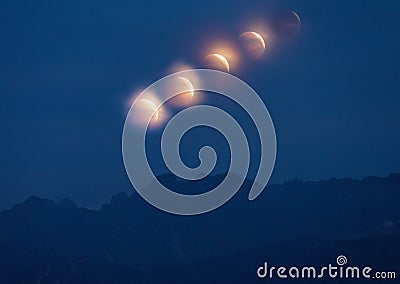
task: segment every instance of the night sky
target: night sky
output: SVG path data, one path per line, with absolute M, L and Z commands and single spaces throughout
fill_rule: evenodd
M 0 209 L 7 208 L 31 195 L 37 195 L 56 199 L 69 198 L 84 206 L 97 207 L 119 191 L 133 192 L 122 163 L 121 136 L 129 99 L 133 92 L 168 74 L 172 65 L 177 62 L 185 62 L 195 67 L 201 67 L 203 52 L 209 42 L 223 38 L 236 39 L 246 25 L 257 19 L 267 19 L 275 11 L 288 9 L 296 11 L 302 19 L 301 31 L 296 37 L 284 43 L 271 47 L 261 61 L 249 62 L 232 72 L 250 84 L 264 100 L 275 123 L 278 144 L 277 161 L 270 183 L 280 183 L 289 179 L 315 180 L 337 177 L 361 178 L 370 175 L 383 176 L 393 172 L 400 172 L 400 72 L 399 1 L 235 1 L 144 1 L 140 4 L 130 1 L 6 1 L 0 4 L 0 115 L 1 145 L 0 170 Z

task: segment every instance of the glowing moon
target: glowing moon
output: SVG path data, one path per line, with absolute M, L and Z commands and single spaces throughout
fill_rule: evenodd
M 152 111 L 153 111 L 152 116 L 154 113 L 154 119 L 157 121 L 159 118 L 159 112 L 157 107 L 155 103 L 152 101 L 148 99 L 141 99 L 139 100 L 145 103 L 150 107 L 151 107 Z
M 185 88 L 190 95 L 192 98 L 194 94 L 194 89 L 193 85 L 190 80 L 185 77 L 178 77 L 179 80 L 184 84 Z
M 223 56 L 221 54 L 215 53 L 207 56 L 206 56 L 204 60 L 212 67 L 215 69 L 218 69 L 224 71 L 229 72 L 230 68 L 228 60 Z
M 239 37 L 241 40 L 244 49 L 246 53 L 249 57 L 253 59 L 257 59 L 261 57 L 263 54 L 265 50 L 266 46 L 264 39 L 261 35 L 253 31 L 249 31 L 241 34 Z
M 195 89 L 192 82 L 196 82 L 195 78 L 189 78 L 181 76 L 182 77 L 176 77 L 176 79 L 171 86 L 172 93 L 177 94 L 172 98 L 170 99 L 168 103 L 179 107 L 184 107 L 195 104 L 199 101 L 199 97 L 197 92 L 195 96 Z

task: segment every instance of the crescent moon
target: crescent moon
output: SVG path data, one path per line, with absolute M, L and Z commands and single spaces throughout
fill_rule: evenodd
M 182 81 L 184 83 L 188 90 L 188 92 L 191 96 L 192 98 L 194 94 L 194 89 L 193 85 L 190 80 L 185 77 L 178 77 L 178 79 Z
M 159 119 L 159 114 L 158 109 L 155 103 L 152 101 L 148 99 L 142 99 L 139 101 L 142 101 L 149 105 L 150 106 L 154 109 L 154 119 L 157 120 Z
M 299 25 L 301 25 L 301 20 L 299 16 L 296 12 L 292 10 L 291 13 L 295 16 L 298 21 Z
M 225 68 L 228 73 L 230 69 L 229 63 L 225 57 L 220 54 L 216 53 L 212 54 L 211 54 L 205 57 L 206 61 L 208 59 L 214 59 L 214 58 L 218 60 Z
M 266 45 L 264 40 L 262 36 L 259 34 L 253 31 L 247 31 L 249 32 L 245 32 L 240 35 L 240 37 L 254 38 L 258 40 L 262 46 L 264 50 L 266 47 Z
M 253 31 L 249 31 L 241 34 L 239 37 L 242 41 L 243 46 L 245 51 L 249 57 L 253 59 L 257 59 L 261 57 L 263 54 L 265 50 L 266 46 L 264 39 L 261 35 Z

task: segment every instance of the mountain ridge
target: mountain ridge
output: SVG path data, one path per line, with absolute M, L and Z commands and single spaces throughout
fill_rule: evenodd
M 365 243 L 359 250 L 383 246 L 391 238 L 398 242 L 400 218 L 400 174 L 392 174 L 386 177 L 367 177 L 361 180 L 345 179 L 332 179 L 315 182 L 289 181 L 279 185 L 272 185 L 254 201 L 248 201 L 247 196 L 252 181 L 246 180 L 239 192 L 226 204 L 215 211 L 196 216 L 178 216 L 163 212 L 151 206 L 136 193 L 131 194 L 121 193 L 115 195 L 98 210 L 79 207 L 70 200 L 64 199 L 57 202 L 44 198 L 32 197 L 0 213 L 0 264 L 0 281 L 3 273 L 8 279 L 20 279 L 15 275 L 32 275 L 26 282 L 17 280 L 13 283 L 33 283 L 32 279 L 49 279 L 37 272 L 49 267 L 66 283 L 81 283 L 70 278 L 84 279 L 83 273 L 94 283 L 104 281 L 95 277 L 93 270 L 102 269 L 110 277 L 119 273 L 123 276 L 121 284 L 134 274 L 145 282 L 146 276 L 143 271 L 179 271 L 197 281 L 192 272 L 188 274 L 185 268 L 195 265 L 203 266 L 199 273 L 210 270 L 206 263 L 223 259 L 229 263 L 228 259 L 255 258 L 258 250 L 267 256 L 279 254 L 279 248 L 298 246 L 305 253 L 314 254 L 317 262 L 316 253 L 311 244 L 315 241 L 335 250 L 344 241 Z M 210 181 L 204 180 L 205 184 L 199 183 L 195 186 L 213 185 L 221 176 Z M 184 190 L 187 183 L 170 178 Z M 76 268 L 82 275 L 78 277 L 72 271 Z M 290 263 L 290 253 L 286 250 L 286 257 Z M 392 258 L 398 252 L 392 249 Z M 304 246 L 312 249 L 304 250 Z M 377 238 L 383 241 L 373 241 Z

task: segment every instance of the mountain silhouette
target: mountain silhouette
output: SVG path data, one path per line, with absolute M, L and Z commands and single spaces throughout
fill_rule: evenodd
M 155 209 L 135 193 L 129 196 L 124 193 L 117 194 L 99 210 L 86 209 L 77 206 L 70 200 L 65 199 L 58 202 L 32 196 L 22 203 L 0 213 L 0 283 L 188 283 L 247 282 L 257 281 L 255 271 L 265 260 L 274 261 L 278 264 L 318 264 L 335 263 L 337 255 L 344 254 L 353 262 L 375 265 L 383 270 L 398 270 L 400 266 L 399 256 L 400 232 L 398 226 L 400 222 L 400 174 L 392 174 L 386 177 L 367 177 L 362 180 L 344 179 L 332 179 L 315 182 L 290 181 L 280 185 L 271 185 L 254 201 L 248 201 L 247 197 L 252 181 L 246 180 L 239 192 L 226 204 L 215 211 L 197 216 L 175 216 Z M 223 175 L 211 177 L 189 184 L 170 175 L 160 176 L 160 181 L 184 193 L 200 192 L 223 180 Z

